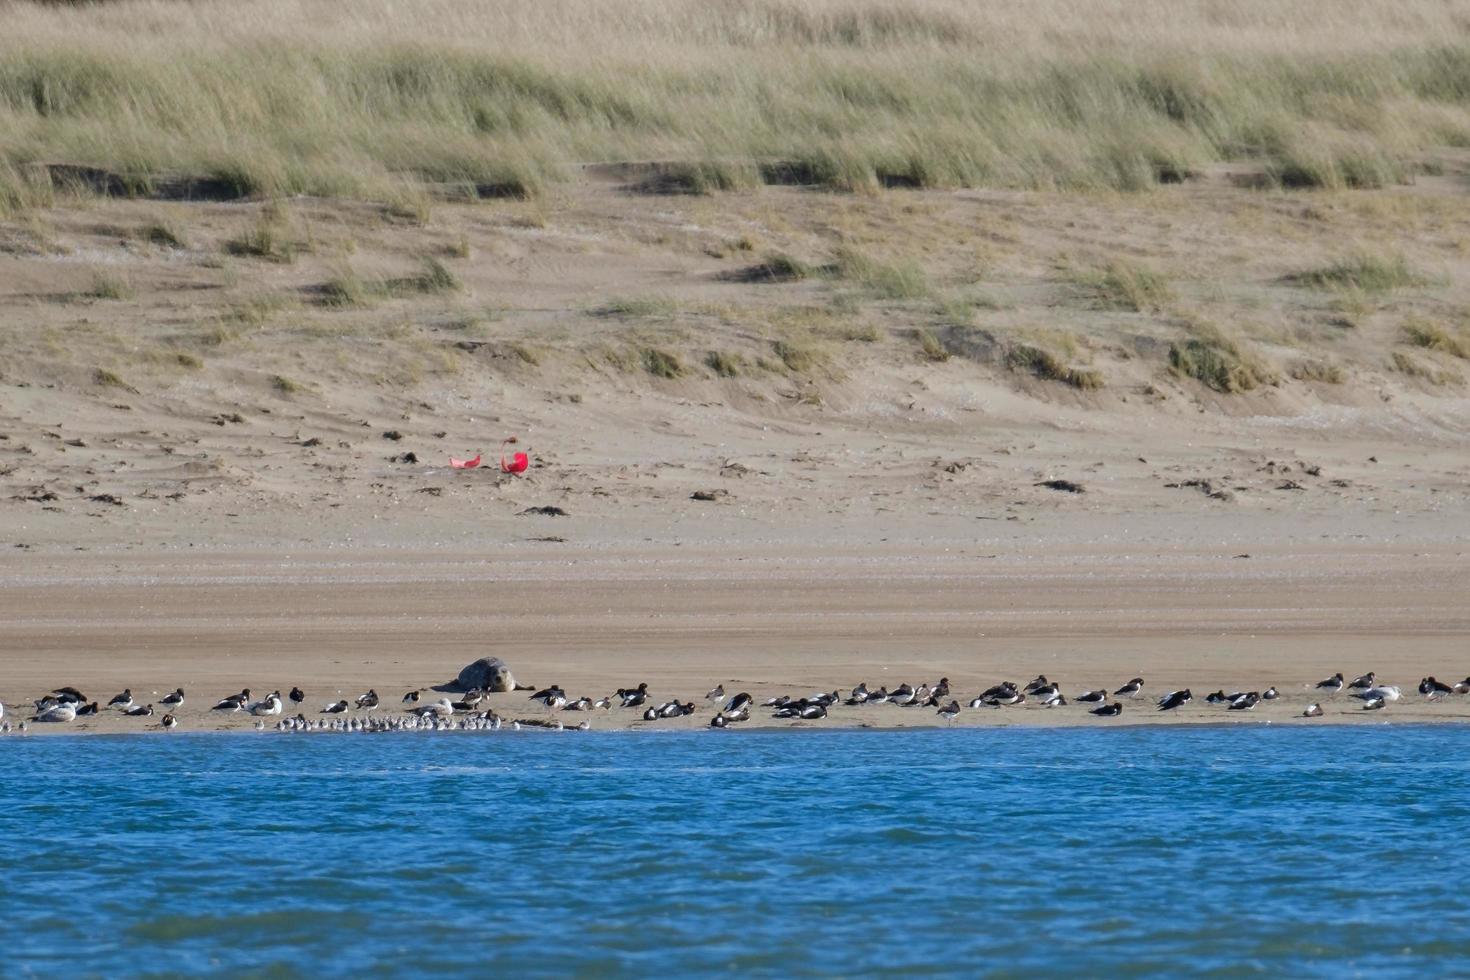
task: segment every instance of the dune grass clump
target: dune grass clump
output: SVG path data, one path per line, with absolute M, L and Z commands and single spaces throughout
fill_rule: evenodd
M 855 282 L 876 297 L 889 300 L 902 300 L 923 298 L 931 294 L 932 288 L 924 271 L 916 262 L 883 263 L 851 247 L 843 247 L 838 250 L 832 268 L 833 275 L 838 278 Z
M 1424 381 L 1436 386 L 1461 385 L 1465 382 L 1463 376 L 1456 372 L 1423 363 L 1401 351 L 1393 351 L 1390 356 L 1390 364 L 1393 370 L 1406 376 Z
M 675 379 L 682 375 L 685 370 L 683 363 L 677 354 L 660 348 L 646 347 L 640 351 L 641 362 L 646 372 L 657 377 L 667 379 Z
M 1247 351 L 1217 328 L 1204 323 L 1190 323 L 1189 328 L 1192 335 L 1169 346 L 1169 361 L 1171 369 L 1181 376 L 1192 378 L 1221 393 L 1236 393 L 1252 390 L 1263 385 L 1276 383 L 1277 377 L 1259 357 Z
M 1140 312 L 1157 311 L 1172 297 L 1167 278 L 1160 273 L 1144 265 L 1123 260 L 1118 260 L 1109 263 L 1101 269 L 1083 276 L 1081 281 L 1092 290 L 1095 300 L 1101 308 Z
M 99 272 L 94 275 L 92 285 L 85 294 L 88 298 L 103 300 L 126 300 L 131 299 L 137 294 L 131 282 L 122 277 L 104 272 Z
M 785 282 L 803 280 L 811 277 L 817 270 L 811 265 L 786 253 L 777 252 L 767 255 L 761 263 L 748 271 L 746 278 L 754 280 L 761 280 Z
M 724 351 L 712 350 L 707 353 L 704 362 L 706 366 L 718 376 L 724 378 L 733 378 L 741 375 L 742 359 L 738 354 Z
M 1104 377 L 1096 370 L 1071 368 L 1058 356 L 1045 348 L 1025 343 L 1010 346 L 1005 350 L 1004 361 L 1007 368 L 1013 371 L 1028 373 L 1042 380 L 1060 382 L 1082 390 L 1095 390 L 1104 387 Z
M 808 373 L 820 366 L 824 358 L 819 350 L 811 345 L 792 340 L 782 339 L 773 342 L 772 351 L 788 371 L 803 374 Z
M 150 244 L 165 248 L 180 250 L 187 248 L 187 243 L 182 233 L 172 225 L 162 221 L 157 221 L 145 225 L 139 232 L 139 237 Z
M 1457 358 L 1470 360 L 1470 339 L 1464 331 L 1452 331 L 1440 324 L 1424 318 L 1412 318 L 1403 325 L 1404 338 L 1411 345 L 1448 354 Z
M 286 376 L 277 374 L 271 377 L 270 382 L 273 389 L 278 392 L 285 395 L 289 395 L 298 393 L 304 390 L 304 386 L 300 383 Z
M 914 332 L 921 353 L 926 360 L 937 363 L 947 361 L 951 356 L 950 352 L 933 332 L 927 328 L 920 328 Z
M 258 258 L 281 264 L 291 264 L 296 260 L 299 246 L 287 237 L 286 231 L 280 221 L 267 216 L 256 222 L 252 227 L 236 237 L 226 241 L 224 248 L 227 253 L 233 256 Z
M 463 283 L 455 273 L 434 257 L 425 257 L 422 261 L 422 270 L 417 274 L 392 283 L 395 292 L 414 292 L 424 294 L 442 294 L 462 292 L 464 288 Z
M 1337 385 L 1345 383 L 1348 373 L 1340 364 L 1314 359 L 1304 359 L 1292 365 L 1289 372 L 1294 380 Z
M 615 298 L 591 310 L 592 314 L 596 316 L 626 319 L 665 319 L 674 315 L 678 309 L 677 303 L 671 297 L 654 295 Z
M 324 306 L 335 308 L 367 307 L 383 296 L 383 290 L 372 283 L 365 280 L 349 269 L 329 279 L 318 288 L 318 300 Z
M 93 383 L 100 387 L 121 389 L 131 392 L 137 391 L 121 377 L 110 369 L 98 368 L 93 371 L 92 379 Z
M 1355 290 L 1368 294 L 1379 294 L 1424 284 L 1425 279 L 1413 270 L 1403 254 L 1386 254 L 1359 253 L 1316 269 L 1297 274 L 1293 279 L 1300 284 L 1319 289 Z

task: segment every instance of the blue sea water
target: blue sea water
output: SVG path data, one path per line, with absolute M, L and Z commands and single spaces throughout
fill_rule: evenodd
M 518 733 L 6 738 L 0 745 L 0 972 L 5 975 L 412 974 L 448 969 L 517 976 L 745 973 L 1011 975 L 1291 974 L 1299 976 L 1464 974 L 1470 967 L 1470 890 L 1464 868 L 1470 828 L 1470 729 L 1389 727 L 765 733 Z

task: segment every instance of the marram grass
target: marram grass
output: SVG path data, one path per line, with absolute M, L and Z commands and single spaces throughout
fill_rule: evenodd
M 78 163 L 125 175 L 126 187 L 147 192 L 161 175 L 183 175 L 247 194 L 303 193 L 395 199 L 408 187 L 434 185 L 462 195 L 532 196 L 582 162 L 672 160 L 673 189 L 702 193 L 784 179 L 857 190 L 887 186 L 974 186 L 1134 189 L 1180 179 L 1214 160 L 1257 161 L 1267 176 L 1285 185 L 1364 186 L 1404 179 L 1416 155 L 1433 146 L 1470 144 L 1470 56 L 1457 3 L 1411 0 L 1392 5 L 1355 0 L 1227 0 L 1171 4 L 1037 0 L 1025 4 L 928 0 L 436 0 L 413 3 L 277 0 L 139 0 L 49 5 L 0 0 L 0 210 L 22 207 L 52 193 L 36 164 Z

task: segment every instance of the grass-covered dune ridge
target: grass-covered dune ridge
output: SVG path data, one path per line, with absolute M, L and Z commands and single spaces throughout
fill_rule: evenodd
M 32 163 L 78 162 L 138 178 L 180 173 L 222 180 L 244 192 L 377 196 L 402 193 L 425 182 L 531 194 L 573 162 L 675 160 L 688 165 L 676 187 L 703 190 L 789 177 L 851 189 L 881 185 L 1136 188 L 1221 160 L 1256 161 L 1280 183 L 1316 186 L 1376 185 L 1400 179 L 1429 147 L 1470 144 L 1470 4 L 1414 0 L 1398 5 L 1312 0 L 1285 8 L 1269 2 L 1093 3 L 1046 0 L 1021 5 L 920 0 L 903 3 L 850 0 L 613 0 L 594 6 L 565 0 L 429 0 L 425 3 L 119 0 L 78 6 L 0 2 L 0 203 L 19 204 L 38 193 Z

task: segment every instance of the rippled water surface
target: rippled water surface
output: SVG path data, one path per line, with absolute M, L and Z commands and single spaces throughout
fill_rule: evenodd
M 1470 969 L 1470 884 L 1463 869 L 1470 828 L 1470 729 L 1450 727 L 660 734 L 461 734 L 378 736 L 7 737 L 0 747 L 0 974 L 119 974 L 420 972 L 448 967 L 517 975 L 699 973 L 738 970 L 760 973 L 1177 973 L 1187 970 L 1305 975 L 1451 973 Z

